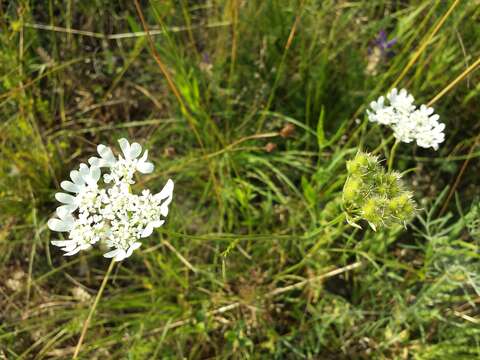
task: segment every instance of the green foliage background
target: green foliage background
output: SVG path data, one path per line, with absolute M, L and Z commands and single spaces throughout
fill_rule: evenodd
M 167 224 L 148 238 L 140 250 L 115 268 L 82 345 L 81 358 L 156 359 L 254 358 L 267 359 L 476 359 L 480 357 L 478 211 L 480 72 L 471 70 L 460 82 L 453 81 L 480 57 L 479 1 L 387 1 L 279 0 L 141 1 L 141 6 L 157 52 L 180 96 L 175 97 L 150 48 L 133 1 L 18 1 L 0 4 L 0 286 L 0 358 L 70 358 L 93 299 L 109 264 L 98 249 L 67 259 L 48 242 L 59 237 L 45 225 L 55 208 L 54 194 L 71 169 L 94 154 L 98 142 L 115 146 L 117 138 L 126 137 L 144 144 L 157 168 L 153 174 L 139 178 L 138 186 L 158 191 L 170 176 L 177 183 Z M 451 84 L 451 89 L 433 105 L 446 126 L 446 140 L 437 152 L 402 143 L 398 148 L 394 168 L 402 173 L 421 210 L 411 226 L 374 232 L 365 225 L 362 231 L 338 220 L 346 162 L 361 148 L 386 158 L 391 146 L 389 130 L 368 123 L 363 112 L 370 101 L 385 93 L 397 81 L 425 104 Z M 395 43 L 394 56 L 375 59 L 371 43 L 383 28 Z M 359 266 L 319 281 L 314 278 L 351 263 Z M 434 31 L 434 37 L 420 50 Z

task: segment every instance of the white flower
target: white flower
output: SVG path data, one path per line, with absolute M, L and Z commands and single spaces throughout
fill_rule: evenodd
M 382 96 L 376 101 L 371 102 L 370 106 L 371 110 L 367 110 L 368 121 L 390 126 L 394 133 L 395 138 L 402 142 L 408 143 L 415 141 L 419 147 L 438 149 L 440 143 L 444 141 L 445 137 L 444 133 L 445 125 L 438 122 L 439 116 L 435 114 L 433 108 L 426 107 L 425 105 L 421 105 L 419 109 L 416 109 L 413 96 L 404 89 L 398 90 L 394 88 L 386 96 L 389 102 L 388 107 L 385 103 L 385 98 Z
M 99 240 L 95 238 L 92 228 L 88 224 L 82 223 L 82 220 L 76 220 L 70 213 L 61 219 L 50 219 L 48 223 L 49 228 L 54 231 L 64 232 L 69 231 L 69 240 L 52 241 L 52 244 L 59 247 L 62 247 L 62 250 L 66 252 L 64 255 L 69 256 L 73 255 L 82 250 L 90 248 L 92 244 Z
M 420 108 L 412 113 L 411 117 L 415 123 L 418 133 L 416 139 L 417 143 L 420 147 L 427 148 L 431 147 L 435 150 L 438 150 L 439 144 L 443 142 L 445 138 L 445 136 L 443 132 L 445 128 L 445 124 L 438 122 L 439 115 L 433 113 L 435 109 L 431 108 L 427 108 L 424 104 Z
M 123 155 L 115 156 L 110 148 L 104 145 L 98 145 L 97 150 L 101 158 L 93 157 L 89 159 L 90 167 L 81 163 L 79 170 L 75 170 L 70 173 L 71 181 L 63 181 L 60 186 L 65 190 L 74 194 L 58 193 L 54 197 L 63 204 L 57 210 L 58 218 L 49 219 L 48 226 L 51 230 L 61 232 L 68 232 L 68 240 L 51 241 L 53 245 L 61 247 L 66 256 L 73 255 L 82 250 L 88 249 L 98 242 L 103 242 L 112 250 L 103 255 L 116 261 L 120 261 L 128 257 L 142 245 L 139 240 L 152 234 L 153 230 L 163 225 L 168 214 L 168 207 L 172 200 L 174 184 L 172 180 L 168 180 L 162 191 L 152 196 L 149 190 L 143 190 L 140 196 L 131 193 L 130 185 L 134 183 L 133 178 L 135 172 L 148 173 L 153 172 L 153 163 L 147 162 L 148 150 L 140 157 L 142 150 L 141 146 L 137 143 L 130 144 L 125 138 L 119 140 Z M 106 168 L 110 171 L 104 175 L 105 182 L 109 186 L 105 189 L 100 189 L 97 183 L 101 176 L 100 168 Z
M 398 121 L 398 117 L 393 108 L 391 107 L 384 107 L 382 108 L 378 108 L 378 110 L 372 113 L 367 110 L 369 121 L 374 122 L 376 122 L 383 125 L 389 125 L 394 124 Z M 373 110 L 373 105 L 372 108 Z
M 106 218 L 114 214 L 116 221 L 112 222 L 106 242 L 107 246 L 114 249 L 103 256 L 108 257 L 113 257 L 116 261 L 130 256 L 134 250 L 138 248 L 141 244 L 138 240 L 150 236 L 155 228 L 162 226 L 165 222 L 164 218 L 168 215 L 168 208 L 173 196 L 174 183 L 170 178 L 160 193 L 152 195 L 149 190 L 143 190 L 140 196 L 131 194 L 127 194 L 117 186 L 112 187 L 109 191 L 109 202 L 105 208 Z
M 407 89 L 401 89 L 399 92 L 395 87 L 387 94 L 387 98 L 391 105 L 395 110 L 397 112 L 403 113 L 407 114 L 415 109 L 414 101 L 414 97 L 405 90 Z
M 373 101 L 370 103 L 370 107 L 373 111 L 368 110 L 367 108 L 367 114 L 370 122 L 378 122 L 377 113 L 385 109 L 384 103 L 384 99 L 385 100 L 383 96 L 380 96 L 377 101 Z
M 408 118 L 407 118 L 392 126 L 392 130 L 394 131 L 394 135 L 396 139 L 402 142 L 409 143 L 416 139 L 416 132 L 415 123 Z
M 70 176 L 73 182 L 69 181 L 62 181 L 60 185 L 64 190 L 74 193 L 76 195 L 72 195 L 67 193 L 56 193 L 55 197 L 59 202 L 65 204 L 57 208 L 57 213 L 59 217 L 74 211 L 80 206 L 88 205 L 90 198 L 96 194 L 97 190 L 97 183 L 101 174 L 99 167 L 89 167 L 84 164 L 80 164 L 79 171 L 75 170 L 70 173 Z
M 377 101 L 372 101 L 370 104 L 370 106 L 374 112 L 385 108 L 384 100 L 385 100 L 384 96 L 380 96 Z
M 111 149 L 103 144 L 99 144 L 97 147 L 97 151 L 100 156 L 100 158 L 94 157 L 89 158 L 89 162 L 92 166 L 101 167 L 110 167 L 114 165 L 116 161 L 115 157 Z
M 141 155 L 142 148 L 140 144 L 136 143 L 129 144 L 128 139 L 123 138 L 118 141 L 124 156 L 125 161 L 130 163 L 135 166 L 135 170 L 139 171 L 140 173 L 145 174 L 151 173 L 154 169 L 153 163 L 147 162 L 148 150 L 146 150 L 141 158 L 137 159 Z
M 123 183 L 134 184 L 133 176 L 136 171 L 144 174 L 151 173 L 154 169 L 153 164 L 147 161 L 148 154 L 148 150 L 145 150 L 144 154 L 139 158 L 142 151 L 141 145 L 137 143 L 130 144 L 127 139 L 123 138 L 118 141 L 120 145 L 123 155 L 119 155 L 117 160 L 115 157 L 111 149 L 104 145 L 98 145 L 97 148 L 100 158 L 96 157 L 92 157 L 88 160 L 90 164 L 100 167 L 106 167 L 110 168 L 111 172 L 104 175 L 104 180 L 108 183 L 112 181 L 118 184 Z

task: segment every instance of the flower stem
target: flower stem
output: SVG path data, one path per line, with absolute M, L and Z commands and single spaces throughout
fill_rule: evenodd
M 374 155 L 378 153 L 390 143 L 394 138 L 393 134 L 392 136 L 391 134 L 386 140 L 382 140 L 380 145 L 371 152 Z
M 392 169 L 394 159 L 397 146 L 398 146 L 399 142 L 400 141 L 396 140 L 391 149 L 388 161 L 388 171 L 391 171 Z
M 83 325 L 82 331 L 76 347 L 74 352 L 73 359 L 77 359 L 82 344 L 88 328 L 90 322 L 101 297 L 105 287 L 108 281 L 109 276 L 114 266 L 114 261 L 113 258 L 104 277 L 102 283 L 96 296 L 94 302 L 86 319 Z

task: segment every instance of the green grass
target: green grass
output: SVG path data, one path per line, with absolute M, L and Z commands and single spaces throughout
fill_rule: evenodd
M 430 101 L 480 57 L 480 9 L 475 1 L 459 1 L 403 77 L 401 73 L 455 1 L 305 1 L 283 0 L 143 1 L 141 6 L 159 56 L 173 82 L 170 86 L 154 57 L 133 2 L 84 1 L 40 2 L 17 0 L 0 5 L 0 270 L 0 358 L 71 358 L 84 321 L 109 264 L 98 249 L 67 259 L 48 242 L 59 237 L 45 226 L 55 207 L 54 193 L 71 170 L 94 154 L 96 143 L 116 145 L 116 140 L 125 136 L 146 146 L 157 170 L 137 183 L 157 191 L 170 176 L 176 183 L 174 198 L 166 225 L 155 232 L 133 256 L 115 267 L 89 328 L 81 352 L 81 358 L 175 359 L 236 358 L 299 359 L 476 359 L 480 357 L 479 303 L 480 297 L 478 177 L 479 156 L 480 71 L 472 71 L 433 104 L 446 126 L 446 140 L 436 152 L 405 143 L 398 146 L 393 167 L 402 172 L 421 209 L 411 226 L 377 231 L 356 229 L 337 219 L 346 175 L 345 163 L 361 148 L 387 158 L 392 142 L 388 130 L 368 123 L 363 112 L 370 101 L 385 93 L 395 83 L 408 89 L 421 104 Z M 397 40 L 394 56 L 377 63 L 375 74 L 367 72 L 370 44 L 381 29 Z M 295 132 L 285 137 L 280 134 L 287 124 L 294 124 Z M 92 297 L 83 301 L 74 294 L 80 287 Z M 310 282 L 334 269 L 344 269 L 341 273 Z

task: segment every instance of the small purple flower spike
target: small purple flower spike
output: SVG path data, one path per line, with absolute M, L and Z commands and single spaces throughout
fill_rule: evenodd
M 381 51 L 382 56 L 387 57 L 391 57 L 394 55 L 394 51 L 388 51 L 397 43 L 397 39 L 393 38 L 392 40 L 388 41 L 386 32 L 382 29 L 378 34 L 377 38 L 373 41 L 373 45 Z

